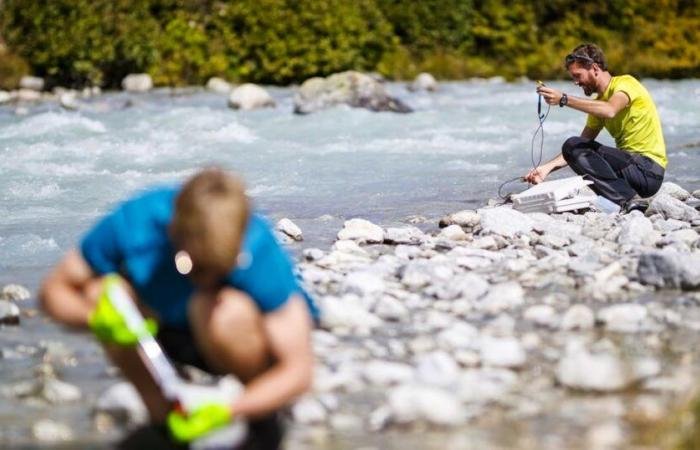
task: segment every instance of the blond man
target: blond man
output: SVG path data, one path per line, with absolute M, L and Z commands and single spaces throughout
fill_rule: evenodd
M 261 216 L 250 212 L 243 185 L 234 177 L 217 168 L 198 172 L 181 187 L 156 188 L 126 201 L 99 221 L 83 238 L 78 248 L 70 250 L 44 280 L 40 296 L 44 310 L 57 321 L 76 327 L 91 327 L 101 339 L 108 354 L 127 379 L 134 384 L 144 401 L 154 422 L 163 423 L 173 413 L 133 347 L 123 341 L 119 323 L 104 318 L 114 314 L 101 300 L 108 274 L 119 274 L 125 287 L 137 300 L 142 311 L 159 325 L 156 337 L 170 358 L 218 374 L 234 374 L 245 383 L 244 393 L 231 405 L 220 405 L 217 415 L 227 421 L 242 416 L 254 421 L 268 416 L 308 389 L 312 379 L 313 359 L 310 343 L 310 332 L 317 310 L 294 276 L 291 261 L 275 239 L 267 222 Z

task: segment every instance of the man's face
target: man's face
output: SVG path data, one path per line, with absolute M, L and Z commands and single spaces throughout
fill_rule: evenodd
M 596 70 L 596 65 L 592 65 L 589 69 L 584 68 L 579 62 L 573 62 L 568 68 L 568 70 L 572 79 L 576 85 L 582 88 L 586 96 L 592 95 L 597 90 L 595 74 Z

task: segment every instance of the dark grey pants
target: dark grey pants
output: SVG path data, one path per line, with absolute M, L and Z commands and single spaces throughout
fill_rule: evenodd
M 594 140 L 586 139 L 576 136 L 566 140 L 562 147 L 562 155 L 574 172 L 593 182 L 592 189 L 598 194 L 620 205 L 624 204 L 637 194 L 642 197 L 648 197 L 656 193 L 661 186 L 665 172 L 663 168 L 648 157 L 603 145 Z

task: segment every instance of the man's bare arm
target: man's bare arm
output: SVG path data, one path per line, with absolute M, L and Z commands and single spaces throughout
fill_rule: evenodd
M 87 263 L 77 249 L 71 249 L 43 280 L 39 295 L 41 305 L 45 312 L 54 319 L 69 326 L 82 327 L 87 326 L 88 317 L 94 307 L 94 303 L 87 294 L 92 282 L 96 277 Z
M 312 382 L 314 361 L 311 345 L 311 320 L 306 303 L 300 296 L 294 296 L 281 309 L 265 315 L 263 324 L 274 360 L 274 365 L 249 383 L 245 391 L 232 407 L 234 415 L 239 414 L 246 416 L 258 417 L 276 410 L 286 405 L 309 388 Z
M 629 104 L 630 100 L 626 93 L 620 91 L 613 94 L 607 101 L 599 100 L 593 100 L 567 95 L 567 106 L 582 112 L 604 119 L 612 119 L 623 109 Z M 545 86 L 540 86 L 536 90 L 545 100 L 549 105 L 559 105 L 562 98 L 563 93 L 556 89 Z

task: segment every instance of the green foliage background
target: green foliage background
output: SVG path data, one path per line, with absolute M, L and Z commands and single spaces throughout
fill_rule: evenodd
M 50 85 L 100 85 L 114 88 L 127 73 L 149 72 L 159 85 L 201 84 L 214 75 L 234 81 L 287 84 L 348 69 L 376 71 L 392 79 L 408 79 L 425 70 L 440 78 L 455 79 L 480 76 L 563 78 L 562 57 L 580 42 L 596 42 L 604 48 L 613 72 L 664 78 L 696 77 L 700 75 L 700 0 L 514 0 L 74 0 L 5 0 L 0 3 L 0 88 L 15 84 L 20 74 L 30 72 L 47 78 Z

